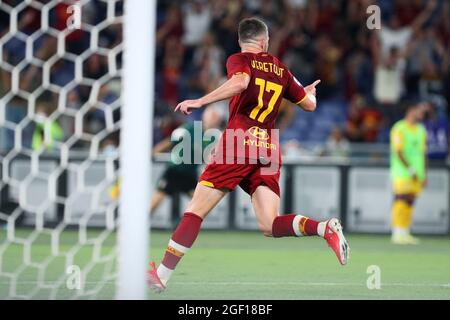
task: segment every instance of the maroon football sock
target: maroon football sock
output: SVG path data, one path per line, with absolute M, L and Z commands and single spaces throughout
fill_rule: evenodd
M 197 215 L 193 213 L 185 213 L 183 217 L 180 221 L 177 227 L 172 236 L 163 259 L 162 264 L 169 269 L 173 270 L 176 266 L 183 256 L 192 245 L 197 237 L 200 230 L 201 224 L 203 219 Z
M 318 227 L 320 222 L 311 219 L 300 215 L 292 214 L 287 215 L 279 216 L 274 219 L 272 226 L 272 233 L 273 237 L 277 238 L 282 237 L 290 237 L 311 236 L 318 235 Z

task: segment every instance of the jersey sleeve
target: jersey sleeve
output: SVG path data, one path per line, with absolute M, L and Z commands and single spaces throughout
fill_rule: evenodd
M 393 149 L 397 151 L 401 151 L 403 149 L 404 141 L 403 135 L 400 129 L 398 128 L 393 128 L 391 134 L 391 142 Z
M 423 149 L 425 153 L 428 151 L 428 134 L 426 129 L 423 125 L 422 129 L 423 131 Z
M 228 58 L 226 65 L 228 78 L 230 78 L 234 75 L 238 74 L 245 73 L 250 76 L 251 76 L 251 71 L 249 63 L 245 56 L 241 55 L 233 55 Z
M 307 95 L 305 90 L 302 84 L 293 76 L 291 72 L 288 72 L 288 79 L 286 91 L 285 90 L 284 98 L 298 105 L 300 104 L 306 99 Z

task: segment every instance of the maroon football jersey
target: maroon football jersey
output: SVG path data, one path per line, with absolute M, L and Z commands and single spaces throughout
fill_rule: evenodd
M 256 158 L 260 158 L 259 154 L 275 153 L 279 155 L 279 148 L 277 132 L 273 131 L 281 102 L 284 97 L 294 103 L 299 104 L 307 96 L 303 87 L 295 78 L 285 65 L 275 57 L 267 53 L 260 53 L 256 54 L 244 52 L 235 54 L 229 57 L 226 65 L 228 78 L 241 73 L 246 73 L 251 77 L 247 89 L 240 94 L 231 98 L 229 108 L 230 114 L 227 128 L 222 139 L 222 151 L 227 151 L 227 158 L 231 155 L 229 150 L 231 145 L 239 151 L 245 150 L 245 158 L 255 158 L 249 154 L 259 153 Z M 245 131 L 246 137 L 239 136 L 229 139 L 235 131 Z M 233 157 L 241 157 L 244 155 L 233 152 Z M 227 144 L 231 139 L 235 142 Z
M 230 102 L 230 115 L 228 128 L 235 128 L 248 129 L 254 126 L 266 129 L 273 129 L 282 99 L 285 98 L 294 103 L 300 103 L 304 98 L 306 94 L 304 88 L 294 77 L 287 67 L 275 57 L 267 53 L 261 53 L 257 54 L 249 53 L 238 53 L 229 57 L 227 63 L 227 75 L 230 79 L 234 74 L 244 73 L 248 74 L 251 78 L 247 89 L 239 95 L 232 98 Z

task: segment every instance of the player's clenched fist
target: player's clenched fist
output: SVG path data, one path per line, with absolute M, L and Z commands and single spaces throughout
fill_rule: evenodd
M 196 99 L 194 100 L 186 100 L 178 104 L 174 111 L 175 112 L 179 111 L 186 115 L 188 115 L 192 113 L 193 109 L 196 109 L 202 107 L 203 104 L 201 103 L 200 99 Z

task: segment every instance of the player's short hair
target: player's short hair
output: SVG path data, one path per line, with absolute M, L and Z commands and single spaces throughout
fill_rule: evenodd
M 242 42 L 246 42 L 253 39 L 257 38 L 259 36 L 264 34 L 264 35 L 268 33 L 268 28 L 266 24 L 260 19 L 254 17 L 252 18 L 247 18 L 242 20 L 239 24 L 238 30 L 239 40 Z
M 422 107 L 427 101 L 422 99 L 416 98 L 412 98 L 407 101 L 406 102 L 403 108 L 404 112 L 405 116 L 406 115 L 412 111 L 414 111 Z

